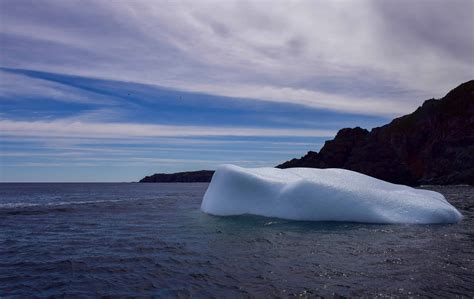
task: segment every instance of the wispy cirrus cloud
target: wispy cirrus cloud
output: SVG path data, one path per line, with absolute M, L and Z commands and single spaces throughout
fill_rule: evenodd
M 258 137 L 281 136 L 316 137 L 329 137 L 335 135 L 335 131 L 331 130 L 287 129 L 283 128 L 273 129 L 241 127 L 216 127 L 194 126 L 156 125 L 127 123 L 89 123 L 78 121 L 63 120 L 47 121 L 22 121 L 0 120 L 0 129 L 2 135 L 25 136 L 58 137 L 119 138 L 146 137 L 182 137 L 205 136 L 234 136 L 247 137 L 254 136 Z
M 40 98 L 64 102 L 73 102 L 85 104 L 110 105 L 114 102 L 110 98 L 82 90 L 73 87 L 43 79 L 30 77 L 5 71 L 0 69 L 0 101 L 16 101 L 20 99 L 23 100 L 34 100 Z
M 190 91 L 196 91 L 225 96 L 284 102 L 340 111 L 381 115 L 397 115 L 408 112 L 426 97 L 438 97 L 454 86 L 473 77 L 474 37 L 459 32 L 474 26 L 471 16 L 474 9 L 474 3 L 468 0 L 440 1 L 373 1 L 343 2 L 317 1 L 260 1 L 256 2 L 228 1 L 99 1 L 3 1 L 2 3 L 2 43 L 5 55 L 2 64 L 8 67 L 33 69 L 102 78 L 153 84 Z

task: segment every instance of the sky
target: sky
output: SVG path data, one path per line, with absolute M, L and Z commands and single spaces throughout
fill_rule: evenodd
M 309 150 L 317 151 L 342 128 L 358 126 L 369 129 L 385 124 L 394 118 L 414 111 L 425 99 L 442 97 L 450 90 L 474 77 L 474 0 L 374 0 L 298 1 L 294 0 L 224 1 L 75 0 L 63 1 L 0 0 L 0 182 L 119 182 L 134 181 L 157 172 L 171 172 L 214 168 L 221 164 L 231 163 L 246 167 L 274 166 L 289 159 L 302 156 Z

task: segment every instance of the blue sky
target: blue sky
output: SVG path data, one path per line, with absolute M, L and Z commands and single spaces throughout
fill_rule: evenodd
M 0 181 L 135 181 L 148 174 L 214 168 L 219 164 L 230 163 L 246 166 L 273 166 L 311 150 L 317 150 L 341 128 L 359 126 L 370 129 L 413 110 L 427 98 L 439 98 L 457 85 L 474 77 L 474 37 L 459 28 L 474 28 L 472 1 L 256 1 L 51 1 L 0 1 L 1 26 L 0 41 Z

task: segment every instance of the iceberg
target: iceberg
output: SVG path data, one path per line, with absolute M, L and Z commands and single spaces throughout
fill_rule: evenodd
M 405 223 L 410 224 L 455 223 L 461 220 L 462 216 L 456 208 L 449 204 L 442 194 L 432 191 L 416 189 L 411 187 L 389 183 L 357 172 L 340 169 L 291 168 L 287 169 L 267 168 L 244 168 L 233 165 L 221 165 L 217 169 L 205 194 L 201 206 L 201 210 L 206 213 L 219 216 L 241 215 L 248 214 L 292 220 L 311 221 L 338 221 L 368 223 Z

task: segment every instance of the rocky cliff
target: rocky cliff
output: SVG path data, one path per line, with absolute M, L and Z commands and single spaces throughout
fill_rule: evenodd
M 302 167 L 325 168 L 343 168 L 356 171 L 391 182 L 413 185 L 426 184 L 469 184 L 474 185 L 474 79 L 461 85 L 449 92 L 446 96 L 439 100 L 431 99 L 424 102 L 422 106 L 412 113 L 393 120 L 388 124 L 368 131 L 360 128 L 346 128 L 339 131 L 334 139 L 326 142 L 319 153 L 311 151 L 301 158 L 291 160 L 277 166 L 279 168 Z

